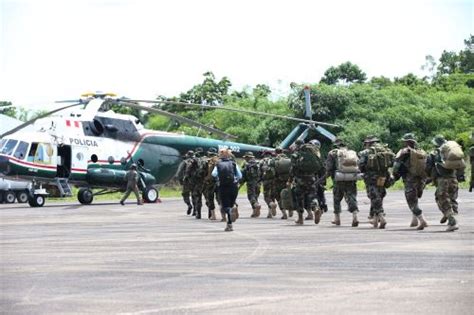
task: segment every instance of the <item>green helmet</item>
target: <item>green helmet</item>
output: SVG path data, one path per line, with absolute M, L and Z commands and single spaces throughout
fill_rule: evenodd
M 408 133 L 404 134 L 402 138 L 400 140 L 404 142 L 410 142 L 417 143 L 417 141 L 414 134 L 412 133 Z
M 446 141 L 445 137 L 442 135 L 436 135 L 432 140 L 432 144 L 436 146 L 437 147 L 439 147 L 445 143 Z

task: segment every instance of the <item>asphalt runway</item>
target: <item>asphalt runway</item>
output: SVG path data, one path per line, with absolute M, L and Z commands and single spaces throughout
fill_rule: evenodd
M 105 202 L 84 206 L 68 203 L 48 203 L 42 208 L 31 208 L 24 204 L 0 205 L 1 231 L 0 248 L 1 281 L 0 314 L 165 314 L 188 313 L 223 314 L 246 313 L 299 314 L 303 313 L 426 314 L 474 314 L 474 193 L 460 192 L 459 231 L 444 232 L 446 226 L 439 223 L 440 216 L 432 191 L 425 191 L 421 206 L 430 225 L 424 232 L 408 227 L 411 217 L 402 192 L 389 192 L 385 202 L 388 224 L 386 230 L 374 230 L 368 223 L 368 198 L 359 192 L 360 218 L 362 222 L 357 228 L 350 227 L 351 215 L 346 211 L 342 212 L 342 227 L 331 226 L 332 213 L 326 213 L 318 227 L 307 220 L 304 226 L 294 226 L 293 219 L 249 219 L 250 207 L 243 195 L 239 199 L 241 217 L 234 225 L 234 232 L 224 232 L 225 223 L 185 216 L 184 204 L 178 199 L 164 199 L 162 203 L 137 206 L 131 202 L 125 206 Z M 332 203 L 328 194 L 331 212 Z

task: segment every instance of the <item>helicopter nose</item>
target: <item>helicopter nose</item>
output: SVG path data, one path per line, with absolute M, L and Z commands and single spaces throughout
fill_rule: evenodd
M 0 172 L 6 175 L 9 171 L 10 170 L 9 165 L 9 158 L 6 156 L 0 156 Z

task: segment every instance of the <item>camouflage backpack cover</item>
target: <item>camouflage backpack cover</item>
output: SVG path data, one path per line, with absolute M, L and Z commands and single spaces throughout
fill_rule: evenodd
M 280 177 L 282 177 L 289 176 L 291 167 L 291 159 L 287 157 L 282 156 L 278 156 L 274 159 L 275 171 L 276 175 Z
M 314 174 L 319 172 L 323 166 L 320 156 L 320 151 L 314 145 L 308 144 L 303 144 L 297 152 L 293 154 L 292 159 L 292 164 L 299 173 L 308 174 Z
M 439 148 L 442 161 L 441 164 L 444 168 L 451 170 L 458 170 L 463 169 L 466 167 L 464 159 L 464 153 L 461 147 L 457 142 L 453 141 L 447 141 Z
M 255 160 L 250 160 L 248 163 L 247 161 L 243 168 L 243 176 L 244 174 L 246 180 L 248 181 L 255 180 L 259 180 L 259 165 L 257 161 Z
M 395 157 L 395 155 L 391 149 L 386 145 L 376 143 L 367 150 L 369 150 L 368 154 L 367 165 L 366 167 L 368 171 L 371 171 L 380 174 L 385 174 L 389 168 L 393 166 Z
M 205 158 L 195 157 L 190 159 L 186 162 L 186 177 L 190 178 L 195 182 L 202 180 L 206 177 L 208 168 L 207 166 L 207 162 Z
M 358 163 L 358 157 L 356 152 L 352 150 L 350 150 L 346 148 L 342 148 L 337 150 L 337 171 L 343 173 L 357 173 L 359 172 Z
M 417 148 L 410 148 L 409 151 L 409 160 L 408 173 L 414 176 L 420 177 L 424 178 L 427 177 L 426 170 L 427 154 L 423 149 Z
M 275 176 L 275 166 L 271 158 L 265 158 L 261 160 L 260 165 L 260 169 L 261 179 L 264 180 L 272 180 Z

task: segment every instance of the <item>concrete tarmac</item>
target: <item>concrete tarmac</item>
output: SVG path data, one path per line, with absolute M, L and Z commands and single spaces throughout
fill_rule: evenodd
M 178 313 L 237 314 L 269 313 L 284 314 L 323 313 L 404 314 L 474 314 L 474 193 L 459 191 L 460 213 L 457 217 L 460 228 L 457 232 L 444 232 L 446 226 L 439 223 L 441 216 L 431 191 L 425 191 L 421 206 L 430 226 L 422 232 L 408 227 L 411 217 L 402 191 L 390 192 L 385 201 L 388 225 L 385 230 L 372 229 L 367 220 L 369 204 L 364 192 L 359 194 L 361 224 L 356 228 L 350 227 L 351 216 L 346 210 L 342 213 L 342 227 L 331 226 L 332 213 L 326 213 L 318 226 L 307 220 L 304 226 L 294 226 L 294 218 L 287 220 L 265 218 L 266 210 L 259 219 L 249 219 L 250 207 L 244 196 L 239 197 L 240 218 L 234 225 L 234 232 L 224 232 L 225 223 L 194 218 L 185 214 L 185 207 L 180 199 L 164 199 L 162 203 L 137 206 L 131 202 L 122 207 L 116 203 L 98 202 L 88 206 L 71 203 L 48 203 L 42 208 L 31 208 L 25 204 L 0 205 L 0 255 L 1 278 L 0 314 L 174 314 Z M 332 196 L 327 194 L 330 210 Z

